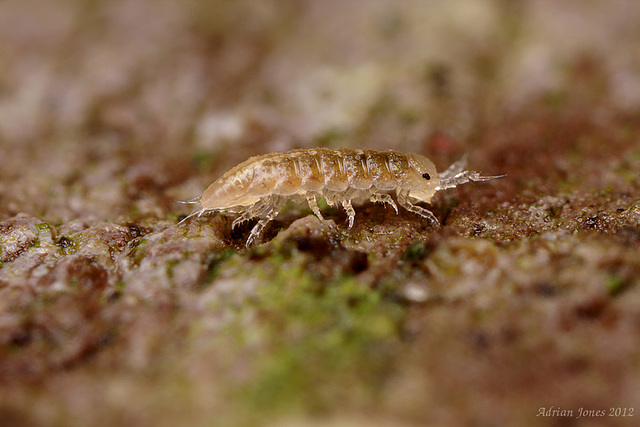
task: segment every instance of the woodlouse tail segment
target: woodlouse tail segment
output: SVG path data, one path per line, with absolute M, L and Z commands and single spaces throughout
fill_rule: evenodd
M 462 159 L 452 165 L 445 171 L 439 175 L 440 181 L 439 185 L 436 187 L 436 191 L 452 188 L 465 183 L 473 181 L 474 182 L 481 182 L 504 177 L 507 175 L 489 176 L 481 176 L 479 172 L 465 170 L 467 165 L 467 159 L 466 154 Z
M 199 195 L 198 197 L 185 201 L 178 201 L 178 203 L 185 204 L 195 204 L 200 203 L 201 199 L 201 198 Z
M 203 215 L 206 212 L 205 209 L 201 209 L 194 211 L 180 221 L 179 221 L 177 225 L 180 225 L 189 219 L 195 216 L 199 217 Z
M 189 219 L 195 216 L 199 217 L 203 215 L 206 211 L 206 210 L 202 208 L 192 212 L 187 216 L 180 221 L 179 221 L 177 225 L 179 225 L 183 223 Z M 178 203 L 185 204 L 197 204 L 201 202 L 202 198 L 203 197 L 199 196 L 192 199 L 185 201 L 178 201 Z

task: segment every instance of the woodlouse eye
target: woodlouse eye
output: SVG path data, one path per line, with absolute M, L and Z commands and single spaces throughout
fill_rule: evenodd
M 430 176 L 428 173 L 424 173 L 422 176 L 424 179 L 429 180 L 430 180 L 431 177 Z

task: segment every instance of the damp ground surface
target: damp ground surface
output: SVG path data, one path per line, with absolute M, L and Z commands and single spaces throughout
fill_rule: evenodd
M 472 1 L 449 2 L 277 1 L 4 1 L 0 2 L 0 422 L 7 426 L 220 425 L 350 426 L 637 425 L 640 414 L 640 30 L 640 6 L 636 2 Z M 234 217 L 216 214 L 178 224 L 191 209 L 177 202 L 198 196 L 220 174 L 252 155 L 315 146 L 386 149 L 420 153 L 432 159 L 440 171 L 467 154 L 470 169 L 507 177 L 439 192 L 429 207 L 443 224 L 439 228 L 409 212 L 369 203 L 356 207 L 355 225 L 349 230 L 343 210 L 322 204 L 323 222 L 303 206 L 288 206 L 249 250 L 243 246 L 254 222 L 231 229 Z

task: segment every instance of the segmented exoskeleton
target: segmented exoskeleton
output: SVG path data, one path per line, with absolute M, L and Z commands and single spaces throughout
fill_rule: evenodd
M 432 212 L 413 203 L 420 202 L 429 202 L 437 191 L 453 187 L 471 181 L 486 181 L 500 176 L 482 176 L 477 172 L 465 170 L 466 159 L 461 160 L 442 173 L 438 174 L 433 163 L 422 155 L 410 153 L 406 154 L 391 150 L 383 151 L 368 149 L 338 149 L 316 148 L 274 153 L 252 157 L 227 172 L 208 187 L 201 196 L 188 202 L 201 204 L 201 208 L 193 212 L 185 219 L 211 212 L 228 212 L 241 214 L 232 223 L 233 229 L 241 223 L 257 217 L 259 221 L 253 228 L 246 242 L 247 247 L 258 237 L 267 223 L 275 218 L 287 200 L 307 202 L 310 208 L 319 219 L 324 220 L 316 201 L 323 197 L 329 205 L 340 204 L 348 215 L 349 229 L 353 226 L 355 212 L 352 204 L 368 201 L 390 204 L 398 214 L 398 209 L 390 193 L 395 193 L 397 202 L 406 209 L 440 225 L 439 221 Z

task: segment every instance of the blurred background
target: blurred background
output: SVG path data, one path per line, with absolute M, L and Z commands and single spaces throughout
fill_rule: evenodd
M 472 0 L 276 0 L 0 0 L 0 425 L 398 425 L 630 425 L 638 416 L 640 331 L 640 1 Z M 355 229 L 346 231 L 343 212 L 326 210 L 336 229 L 297 210 L 267 228 L 263 246 L 245 252 L 243 245 L 248 229 L 231 234 L 229 219 L 221 215 L 175 227 L 190 208 L 176 202 L 198 196 L 215 178 L 251 155 L 315 146 L 390 149 L 425 154 L 442 170 L 467 153 L 471 168 L 488 175 L 507 174 L 505 179 L 462 187 L 437 196 L 432 207 L 444 226 L 436 231 L 415 216 L 369 205 L 357 209 Z M 635 409 L 635 417 L 576 419 L 579 409 Z M 541 408 L 573 410 L 573 415 L 536 416 Z

